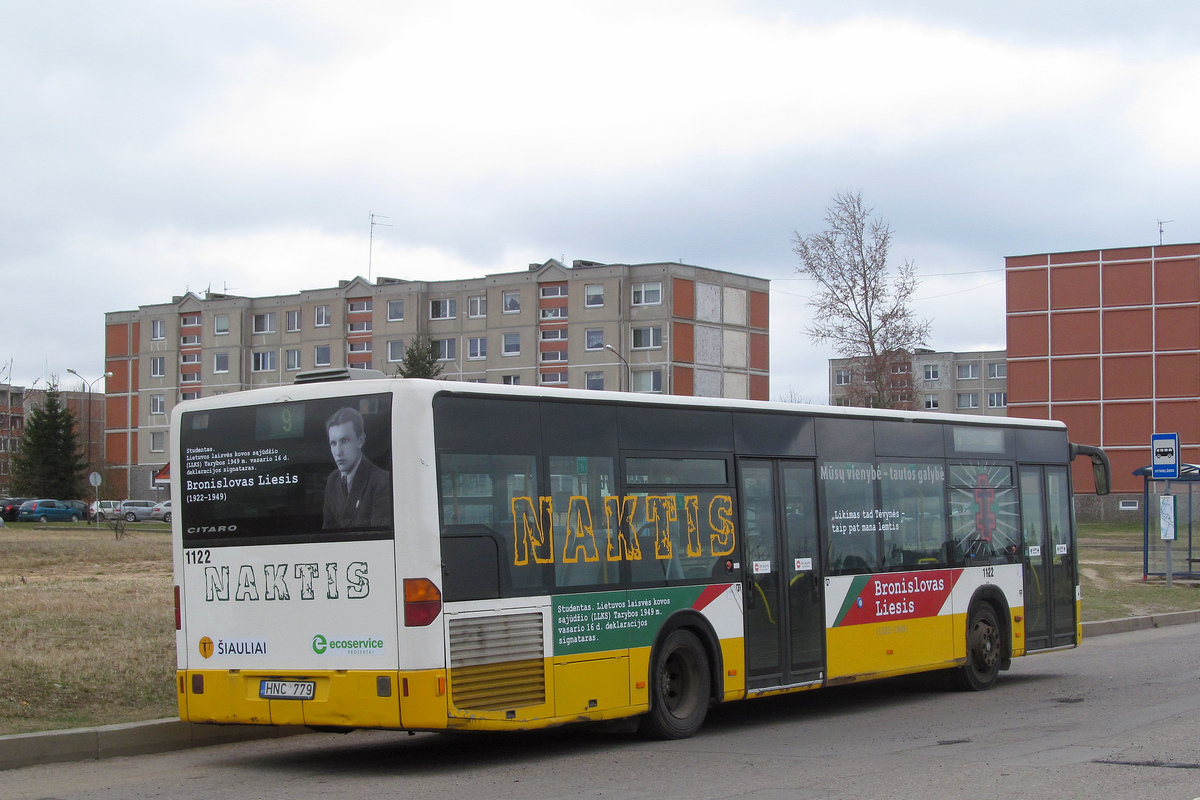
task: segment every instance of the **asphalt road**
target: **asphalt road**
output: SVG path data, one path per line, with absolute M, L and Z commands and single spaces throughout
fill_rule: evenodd
M 1150 798 L 1165 800 L 1200 798 L 1200 624 L 1132 632 L 1090 640 L 1077 650 L 1018 659 L 994 691 L 977 694 L 953 692 L 936 676 L 921 676 L 727 705 L 713 710 L 700 736 L 681 742 L 647 742 L 616 725 L 601 729 L 578 727 L 522 735 L 449 735 L 358 732 L 347 735 L 321 734 L 217 746 L 153 755 L 30 767 L 0 773 L 0 797 L 10 800 L 49 798 L 307 799 L 312 798 L 603 798 L 607 800 L 654 798 L 773 800 L 811 798 L 1030 798 Z

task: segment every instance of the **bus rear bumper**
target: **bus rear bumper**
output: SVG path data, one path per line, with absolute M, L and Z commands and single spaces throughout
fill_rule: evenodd
M 180 718 L 187 721 L 203 723 L 389 728 L 401 728 L 400 702 L 401 673 L 393 671 L 309 671 L 305 672 L 242 670 L 179 670 L 177 674 L 177 689 Z M 269 699 L 261 697 L 263 680 L 313 682 L 313 699 Z

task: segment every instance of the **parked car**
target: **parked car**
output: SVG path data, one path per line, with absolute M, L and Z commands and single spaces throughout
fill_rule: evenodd
M 50 521 L 67 521 L 76 522 L 83 518 L 79 510 L 61 501 L 50 499 L 28 500 L 19 507 L 18 516 L 18 521 L 34 521 L 44 523 Z
M 21 497 L 17 498 L 9 498 L 0 502 L 0 516 L 7 521 L 16 521 L 18 518 L 18 513 L 22 504 L 36 498 Z
M 170 524 L 172 517 L 172 502 L 168 500 L 159 503 L 155 505 L 151 513 L 151 519 L 159 520 Z
M 62 502 L 78 511 L 81 519 L 87 519 L 89 515 L 89 507 L 86 502 L 79 500 L 67 500 Z
M 155 505 L 152 501 L 136 500 L 126 500 L 121 503 L 119 514 L 128 522 L 144 521 L 150 518 Z
M 120 514 L 121 501 L 113 500 L 101 500 L 93 502 L 89 508 L 89 517 L 94 520 L 104 521 L 110 518 L 118 518 Z

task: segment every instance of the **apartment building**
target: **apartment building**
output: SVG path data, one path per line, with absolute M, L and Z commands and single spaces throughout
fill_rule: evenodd
M 769 280 L 677 263 L 620 264 L 574 261 L 570 267 L 553 259 L 523 271 L 448 281 L 411 281 L 381 277 L 372 282 L 359 277 L 333 287 L 277 296 L 252 298 L 213 293 L 183 295 L 165 303 L 106 314 L 106 369 L 114 374 L 106 382 L 106 451 L 110 472 L 124 472 L 129 497 L 143 497 L 151 490 L 155 473 L 167 462 L 170 409 L 181 400 L 292 382 L 299 371 L 328 367 L 371 368 L 394 374 L 414 336 L 430 336 L 446 379 L 465 381 L 765 400 L 769 398 Z
M 1156 432 L 1180 434 L 1182 461 L 1195 464 L 1200 458 L 1200 244 L 1177 244 L 1006 257 L 1008 350 L 1011 382 L 1010 415 L 1066 422 L 1072 441 L 1103 446 L 1112 461 L 1113 494 L 1106 503 L 1123 503 L 1133 514 L 1142 489 L 1142 479 L 1131 472 L 1151 463 L 1150 438 Z M 1075 484 L 1082 493 L 1093 485 L 1087 468 L 1076 463 Z
M 11 496 L 12 464 L 13 454 L 19 451 L 20 443 L 24 433 L 24 408 L 25 388 L 6 384 L 0 384 L 0 496 Z
M 863 359 L 830 359 L 829 364 L 829 401 L 833 406 L 867 405 L 878 381 L 887 380 L 897 408 L 985 416 L 1007 416 L 1007 372 L 1006 351 L 941 352 L 918 348 L 909 356 L 890 360 L 886 376 L 878 376 Z

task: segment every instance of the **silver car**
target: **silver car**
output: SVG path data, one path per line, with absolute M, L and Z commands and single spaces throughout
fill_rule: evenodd
M 151 501 L 137 500 L 126 500 L 121 503 L 120 513 L 127 522 L 144 521 L 150 518 L 156 503 Z
M 168 500 L 156 504 L 152 510 L 150 517 L 154 520 L 160 520 L 170 524 L 172 517 L 172 501 Z

